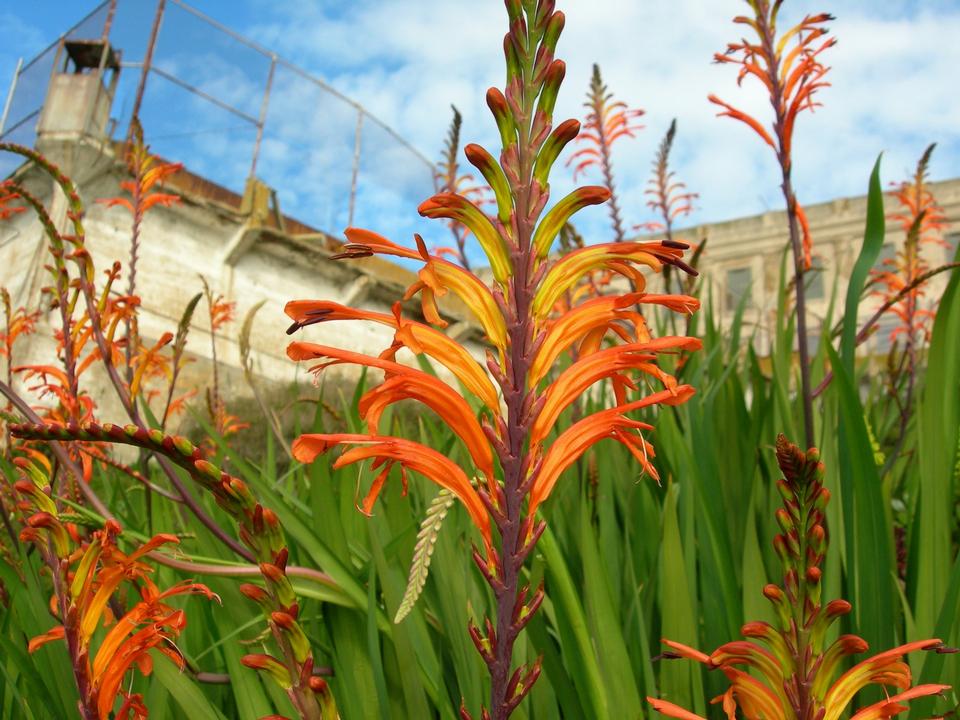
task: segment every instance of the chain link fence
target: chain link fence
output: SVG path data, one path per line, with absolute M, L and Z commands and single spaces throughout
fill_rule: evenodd
M 9 92 L 0 127 L 0 140 L 34 145 L 37 125 L 51 78 L 58 69 L 61 39 L 108 39 L 122 60 L 108 131 L 113 140 L 125 140 L 133 113 L 138 114 L 153 152 L 235 193 L 242 194 L 247 178 L 254 175 L 276 190 L 283 212 L 316 229 L 337 233 L 351 223 L 387 231 L 399 242 L 409 242 L 416 223 L 415 206 L 434 191 L 434 165 L 381 120 L 313 74 L 289 62 L 179 0 L 107 0 L 35 58 L 20 65 Z M 17 166 L 14 158 L 0 158 L 0 177 L 8 174 Z

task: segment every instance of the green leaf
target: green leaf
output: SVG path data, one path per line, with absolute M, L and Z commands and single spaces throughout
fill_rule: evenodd
M 167 658 L 154 651 L 153 676 L 168 690 L 183 712 L 183 717 L 188 717 L 192 720 L 225 720 L 224 716 L 211 704 L 195 682 L 182 672 Z

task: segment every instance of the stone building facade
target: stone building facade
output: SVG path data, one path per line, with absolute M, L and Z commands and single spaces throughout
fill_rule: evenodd
M 729 323 L 743 295 L 747 295 L 744 323 L 757 329 L 756 344 L 761 354 L 769 347 L 772 325 L 775 321 L 781 268 L 785 261 L 787 281 L 792 277 L 792 255 L 788 255 L 787 219 L 784 211 L 772 211 L 760 215 L 693 227 L 675 234 L 680 237 L 697 242 L 707 241 L 700 267 L 705 278 L 703 300 L 710 294 L 724 322 Z M 810 343 L 816 345 L 834 298 L 833 322 L 841 315 L 849 277 L 862 245 L 866 219 L 867 196 L 860 196 L 805 206 L 814 243 L 813 269 L 806 285 L 810 320 Z M 920 251 L 932 269 L 951 260 L 960 241 L 960 179 L 930 183 L 930 188 L 946 215 L 948 226 L 943 235 L 951 248 L 927 245 Z M 877 266 L 903 247 L 905 233 L 899 224 L 888 219 L 885 239 Z M 889 335 L 894 318 L 880 320 L 878 330 L 867 343 L 868 352 L 883 352 L 889 345 Z M 930 279 L 926 301 L 935 308 L 950 275 L 945 273 Z M 866 320 L 881 304 L 880 298 L 868 297 L 861 304 L 861 319 Z M 887 194 L 884 199 L 887 216 L 898 209 L 896 199 Z

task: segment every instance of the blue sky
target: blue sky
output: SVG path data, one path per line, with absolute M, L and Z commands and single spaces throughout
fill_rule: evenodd
M 672 117 L 679 119 L 675 155 L 677 174 L 701 197 L 691 222 L 719 221 L 781 207 L 776 168 L 769 151 L 741 124 L 716 116 L 705 96 L 710 92 L 766 118 L 765 97 L 755 88 L 737 89 L 734 68 L 712 65 L 712 53 L 740 35 L 729 19 L 747 6 L 739 0 L 676 0 L 670 3 L 626 0 L 560 0 L 569 22 L 557 54 L 569 65 L 558 108 L 560 116 L 579 116 L 592 62 L 598 62 L 615 97 L 647 111 L 638 139 L 622 141 L 615 149 L 615 171 L 628 224 L 651 220 L 643 193 L 655 149 Z M 430 158 L 439 155 L 452 101 L 464 114 L 464 139 L 494 147 L 497 135 L 482 100 L 486 87 L 503 82 L 499 43 L 505 28 L 500 0 L 358 0 L 351 3 L 295 0 L 194 0 L 192 6 L 317 75 L 379 116 Z M 809 203 L 863 193 L 874 158 L 883 150 L 885 182 L 903 178 L 929 141 L 939 142 L 931 170 L 935 180 L 960 176 L 960 94 L 953 92 L 960 60 L 960 3 L 955 0 L 787 0 L 787 20 L 826 9 L 838 17 L 831 27 L 840 41 L 827 58 L 833 87 L 822 92 L 823 109 L 799 119 L 794 174 L 800 200 Z M 328 145 L 350 149 L 351 115 L 307 106 L 285 108 L 281 119 L 289 141 L 270 144 L 261 168 L 280 192 L 283 206 L 334 232 L 344 213 L 336 210 L 350 179 L 332 176 L 317 154 L 304 154 L 301 143 L 316 143 L 329 132 Z M 437 244 L 447 242 L 441 229 L 416 219 L 415 205 L 427 192 L 425 176 L 404 154 L 390 153 L 386 134 L 369 127 L 359 220 L 402 242 L 415 229 L 432 231 Z M 198 169 L 242 179 L 249 165 L 244 150 L 252 136 L 225 117 L 202 127 L 180 121 L 174 101 L 162 101 L 165 117 L 146 129 L 155 146 L 169 153 L 209 154 Z M 0 11 L 0 83 L 7 84 L 19 55 L 29 58 L 97 4 L 90 2 L 1 0 Z M 160 36 L 171 68 L 199 79 L 218 48 L 191 46 L 186 20 L 180 27 L 172 13 Z M 263 70 L 240 52 L 237 63 L 248 65 L 244 78 L 206 76 L 196 81 L 254 109 L 261 97 L 242 86 Z M 134 27 L 146 38 L 153 0 L 122 0 L 118 26 Z M 605 213 L 598 208 L 581 220 L 589 236 L 605 239 Z M 411 191 L 384 195 L 376 185 L 409 181 Z M 555 197 L 572 186 L 562 168 L 555 172 Z

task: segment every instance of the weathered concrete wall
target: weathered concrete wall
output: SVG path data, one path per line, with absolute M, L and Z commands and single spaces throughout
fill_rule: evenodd
M 145 344 L 151 344 L 165 332 L 174 332 L 187 304 L 202 289 L 201 274 L 213 289 L 236 303 L 236 319 L 217 336 L 216 356 L 222 364 L 227 396 L 250 396 L 240 372 L 239 332 L 243 319 L 251 307 L 263 300 L 250 336 L 254 369 L 273 389 L 311 380 L 304 367 L 286 358 L 288 318 L 282 309 L 290 299 L 327 299 L 385 313 L 416 278 L 413 273 L 379 258 L 334 261 L 329 258 L 341 242 L 320 232 L 293 236 L 274 229 L 250 227 L 247 217 L 214 193 L 197 192 L 193 177 L 176 177 L 162 190 L 179 194 L 182 201 L 170 207 L 155 206 L 147 215 L 141 230 L 135 292 L 141 297 L 140 332 Z M 63 138 L 46 142 L 43 148 L 75 181 L 88 211 L 84 221 L 88 245 L 98 272 L 98 283 L 115 259 L 122 261 L 124 274 L 114 289 L 124 294 L 130 253 L 131 217 L 125 209 L 97 204 L 95 200 L 120 195 L 119 182 L 127 177 L 125 169 L 112 150 L 85 139 Z M 51 284 L 49 273 L 42 267 L 50 261 L 41 226 L 32 213 L 22 213 L 0 226 L 0 283 L 10 290 L 15 306 L 39 307 L 41 287 Z M 304 328 L 296 338 L 376 355 L 392 344 L 391 329 L 373 323 L 333 322 Z M 201 300 L 193 319 L 187 350 L 196 361 L 185 374 L 184 390 L 192 385 L 201 391 L 210 374 L 211 345 L 205 300 Z M 36 334 L 17 345 L 15 364 L 51 363 L 55 355 L 51 324 L 59 322 L 56 312 L 46 312 Z M 48 179 L 36 169 L 22 168 L 18 177 L 50 208 L 54 219 L 66 228 L 63 200 Z M 102 405 L 100 414 L 105 420 L 122 418 L 121 409 L 105 389 L 106 378 L 101 374 L 90 377 L 89 391 Z M 451 323 L 466 322 L 466 338 L 477 335 L 464 307 L 448 302 L 441 308 Z M 351 366 L 337 366 L 326 383 L 350 385 L 360 370 Z M 419 301 L 405 303 L 407 315 L 419 319 Z

